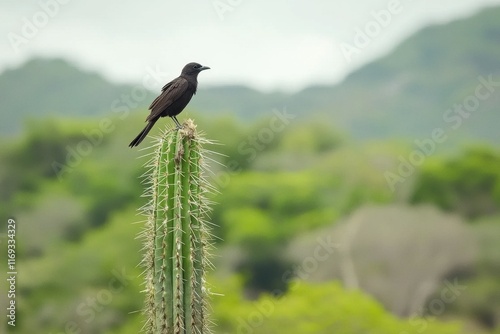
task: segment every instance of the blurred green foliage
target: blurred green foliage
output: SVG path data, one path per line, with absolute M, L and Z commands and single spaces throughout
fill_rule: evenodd
M 269 117 L 247 126 L 230 117 L 211 119 L 187 110 L 187 117 L 195 117 L 199 128 L 220 143 L 206 148 L 222 154 L 211 154 L 207 161 L 213 174 L 206 175 L 216 189 L 209 197 L 215 203 L 212 219 L 219 249 L 215 255 L 217 270 L 211 278 L 216 333 L 233 333 L 255 321 L 260 322 L 254 332 L 264 333 L 289 332 L 402 333 L 420 333 L 425 323 L 425 333 L 461 333 L 456 324 L 445 325 L 431 318 L 396 319 L 362 292 L 347 292 L 336 283 L 317 285 L 283 279 L 283 275 L 296 265 L 284 255 L 290 242 L 320 228 L 331 226 L 364 205 L 416 201 L 416 194 L 425 194 L 426 201 L 441 206 L 441 196 L 434 196 L 435 187 L 444 193 L 453 194 L 454 188 L 446 185 L 468 181 L 462 187 L 463 194 L 476 189 L 497 207 L 497 184 L 489 185 L 499 169 L 498 152 L 487 146 L 466 150 L 455 160 L 438 156 L 429 160 L 411 182 L 403 183 L 397 193 L 390 192 L 383 173 L 398 163 L 397 155 L 409 153 L 410 148 L 399 141 L 358 144 L 319 118 L 293 121 L 268 141 L 259 140 L 259 131 L 269 127 Z M 18 237 L 20 270 L 19 287 L 19 332 L 69 333 L 71 328 L 81 329 L 83 333 L 137 333 L 142 325 L 141 311 L 143 300 L 139 262 L 142 245 L 135 239 L 142 225 L 135 210 L 145 204 L 141 179 L 149 150 L 130 150 L 125 146 L 144 120 L 143 113 L 136 113 L 123 120 L 118 117 L 109 117 L 113 130 L 99 133 L 99 121 L 58 120 L 32 121 L 24 137 L 0 147 L 0 193 L 3 203 L 0 213 L 5 217 L 14 216 L 20 225 Z M 468 268 L 461 276 L 475 292 L 447 309 L 446 318 L 459 319 L 486 327 L 484 317 L 494 317 L 497 307 L 490 295 L 499 289 L 498 279 L 499 243 L 492 239 L 480 254 L 477 268 Z M 256 311 L 261 304 L 273 306 L 273 312 L 265 315 L 261 324 Z M 445 208 L 458 213 L 467 198 L 458 197 L 461 201 Z M 498 226 L 498 219 L 493 218 L 483 226 Z M 255 150 L 255 154 L 242 152 L 241 145 Z M 456 173 L 451 178 L 448 164 L 452 164 Z M 64 165 L 63 169 L 54 168 L 54 161 Z M 270 297 L 265 293 L 273 291 L 280 296 Z M 92 143 L 89 133 L 93 133 L 96 144 Z
M 242 298 L 236 293 L 231 293 L 225 296 L 217 296 L 213 298 L 214 314 L 217 324 L 217 333 L 260 333 L 264 334 L 281 333 L 301 334 L 306 333 L 324 334 L 331 333 L 371 333 L 378 334 L 425 333 L 432 334 L 461 333 L 460 324 L 440 324 L 432 318 L 421 318 L 409 320 L 399 319 L 387 313 L 376 301 L 359 291 L 347 291 L 337 282 L 318 284 L 310 284 L 299 281 L 292 281 L 288 294 L 278 297 L 264 295 L 254 301 L 249 301 Z M 235 277 L 224 284 L 227 290 L 236 292 L 241 281 Z
M 500 207 L 500 151 L 481 146 L 466 149 L 460 156 L 452 158 L 437 158 L 423 167 L 415 186 L 414 192 L 411 199 L 413 203 L 432 203 L 446 210 L 460 213 L 466 217 L 471 219 L 499 213 Z

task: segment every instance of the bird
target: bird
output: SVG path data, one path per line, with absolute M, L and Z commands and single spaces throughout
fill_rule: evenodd
M 195 62 L 191 62 L 184 66 L 180 76 L 172 80 L 163 87 L 160 95 L 154 99 L 149 107 L 150 113 L 146 120 L 148 123 L 146 126 L 129 145 L 131 148 L 140 144 L 147 135 L 159 118 L 168 116 L 172 118 L 176 125 L 177 129 L 183 128 L 175 116 L 181 113 L 190 101 L 193 95 L 196 94 L 198 84 L 197 79 L 198 74 L 204 70 L 210 69 L 210 67 L 201 65 Z

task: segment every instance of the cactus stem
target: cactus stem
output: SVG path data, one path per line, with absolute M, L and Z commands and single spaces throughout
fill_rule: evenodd
M 204 151 L 201 144 L 211 143 L 200 137 L 193 122 L 188 119 L 180 130 L 170 130 L 163 133 L 154 146 L 154 153 L 150 162 L 146 165 L 145 182 L 148 186 L 144 194 L 150 202 L 141 209 L 148 218 L 141 236 L 144 240 L 145 255 L 142 264 L 145 269 L 146 286 L 145 290 L 146 296 L 145 308 L 146 322 L 144 328 L 145 332 L 155 334 L 160 333 L 177 334 L 208 333 L 208 327 L 205 313 L 207 293 L 204 276 L 207 268 L 211 266 L 207 256 L 206 247 L 210 245 L 209 227 L 206 219 L 210 208 L 204 194 L 212 189 L 207 184 L 204 177 Z

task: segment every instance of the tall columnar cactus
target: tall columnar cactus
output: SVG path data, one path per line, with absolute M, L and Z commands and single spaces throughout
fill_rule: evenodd
M 157 142 L 152 159 L 148 165 L 149 169 L 144 175 L 149 186 L 145 194 L 149 199 L 149 203 L 143 209 L 148 218 L 142 235 L 145 242 L 145 256 L 143 260 L 146 279 L 146 302 L 145 309 L 146 319 L 145 332 L 150 333 L 182 334 L 207 333 L 206 302 L 207 292 L 204 276 L 206 268 L 210 265 L 207 256 L 209 236 L 207 224 L 205 220 L 208 208 L 205 196 L 208 188 L 202 173 L 204 151 L 201 145 L 208 142 L 197 135 L 195 123 L 188 119 L 180 130 L 173 129 L 165 132 Z

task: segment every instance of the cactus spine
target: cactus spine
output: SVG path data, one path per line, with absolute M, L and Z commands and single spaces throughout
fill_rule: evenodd
M 148 165 L 149 169 L 144 175 L 149 186 L 145 194 L 149 199 L 149 203 L 142 209 L 148 218 L 142 235 L 145 246 L 145 256 L 143 260 L 146 279 L 145 332 L 153 334 L 177 334 L 208 333 L 205 310 L 207 293 L 204 277 L 206 267 L 210 265 L 207 259 L 207 250 L 209 238 L 206 216 L 209 209 L 204 194 L 209 190 L 202 173 L 204 166 L 202 144 L 209 143 L 197 134 L 196 127 L 192 121 L 188 119 L 180 130 L 173 129 L 165 132 L 157 142 L 153 156 Z

